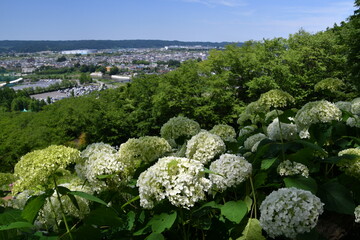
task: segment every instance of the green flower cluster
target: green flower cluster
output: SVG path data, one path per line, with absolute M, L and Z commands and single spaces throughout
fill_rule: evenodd
M 348 155 L 352 155 L 356 158 L 345 158 L 341 160 L 341 161 L 337 163 L 337 166 L 339 166 L 340 170 L 344 171 L 346 174 L 357 178 L 360 179 L 360 149 L 358 148 L 350 148 L 340 151 L 338 154 L 338 156 Z
M 262 140 L 268 138 L 262 133 L 257 133 L 247 138 L 244 143 L 244 148 L 253 152 L 255 152 L 257 149 L 257 147 Z
M 190 138 L 198 133 L 201 129 L 199 124 L 195 121 L 185 117 L 179 116 L 178 117 L 174 117 L 170 119 L 162 126 L 160 131 L 161 137 L 167 140 L 171 145 L 171 146 L 176 147 L 177 145 L 176 140 L 180 139 L 181 138 L 186 138 L 186 139 Z
M 315 92 L 326 91 L 333 93 L 335 93 L 339 92 L 344 85 L 344 82 L 339 79 L 335 78 L 328 78 L 318 82 L 314 87 Z
M 163 138 L 152 136 L 144 136 L 146 137 L 141 137 L 137 139 L 133 138 L 122 144 L 120 146 L 118 153 L 118 160 L 124 167 L 124 176 L 131 176 L 135 173 L 136 169 L 142 165 L 146 165 L 151 163 L 171 151 L 171 147 L 167 141 Z
M 288 93 L 278 89 L 273 89 L 275 90 L 271 90 L 261 95 L 258 101 L 259 104 L 263 106 L 266 106 L 269 110 L 271 107 L 276 108 L 282 108 L 294 103 L 295 101 L 295 99 Z
M 223 141 L 232 142 L 236 142 L 236 133 L 234 128 L 228 125 L 224 124 L 218 124 L 220 125 L 215 125 L 209 132 L 213 134 L 217 135 L 221 137 Z
M 15 166 L 14 170 L 14 174 L 17 179 L 14 184 L 12 191 L 15 193 L 20 192 L 27 189 L 30 190 L 42 190 L 52 182 L 49 178 L 51 178 L 56 172 L 60 172 L 67 173 L 66 168 L 69 164 L 74 163 L 80 160 L 80 152 L 77 150 L 69 147 L 53 145 L 41 150 L 36 150 L 25 155 L 20 158 L 19 162 Z

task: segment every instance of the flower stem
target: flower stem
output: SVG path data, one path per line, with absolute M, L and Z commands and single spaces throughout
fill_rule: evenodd
M 62 214 L 62 215 L 64 222 L 67 232 L 68 233 L 71 240 L 73 240 L 73 238 L 67 222 L 64 209 L 61 199 L 61 197 L 59 193 L 55 177 L 53 177 L 54 182 L 55 186 L 55 190 L 57 194 L 58 202 L 59 200 L 60 207 Z
M 257 218 L 257 211 L 256 207 L 257 203 L 256 200 L 256 196 L 254 187 L 252 178 L 251 176 L 249 177 L 252 191 L 253 199 L 253 207 L 255 215 L 255 218 Z M 251 214 L 252 216 L 252 211 Z

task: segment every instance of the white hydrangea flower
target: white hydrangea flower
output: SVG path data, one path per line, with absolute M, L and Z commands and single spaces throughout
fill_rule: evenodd
M 353 116 L 355 117 L 349 117 L 346 121 L 346 125 L 347 125 L 351 127 L 360 127 L 359 124 L 360 126 L 360 120 L 358 116 L 356 115 Z
M 201 129 L 199 124 L 195 121 L 185 117 L 179 116 L 178 117 L 174 117 L 170 119 L 162 126 L 160 131 L 161 137 L 165 139 L 169 142 L 171 146 L 176 147 L 176 140 L 181 137 L 189 138 L 197 134 Z
M 252 147 L 256 146 L 257 149 L 257 145 L 262 141 L 262 140 L 268 138 L 262 133 L 257 133 L 247 138 L 244 143 L 244 148 L 248 150 L 255 150 L 255 151 L 251 151 L 254 152 L 257 150 L 256 149 Z
M 310 138 L 310 134 L 308 130 L 308 129 L 304 130 L 303 130 L 299 132 L 299 137 L 302 139 Z
M 220 125 L 215 125 L 209 132 L 213 134 L 217 135 L 221 137 L 223 141 L 232 142 L 236 142 L 236 133 L 234 128 L 228 125 L 224 124 L 218 124 Z
M 122 179 L 123 176 L 121 174 L 124 170 L 124 164 L 118 161 L 117 156 L 117 150 L 108 144 L 100 143 L 95 143 L 88 146 L 81 154 L 85 161 L 76 165 L 75 168 L 77 173 L 79 177 L 87 180 L 91 186 L 94 191 L 99 192 L 108 189 L 106 188 L 117 187 L 121 184 L 121 182 L 128 179 Z M 112 174 L 116 175 L 103 181 L 99 179 L 98 180 L 98 176 L 103 175 L 112 175 Z
M 306 131 L 313 124 L 330 122 L 334 120 L 338 121 L 341 119 L 342 113 L 340 109 L 336 105 L 325 100 L 310 102 L 304 105 L 297 113 L 295 117 L 295 122 L 298 127 L 299 131 Z
M 294 124 L 292 124 L 282 123 L 280 121 L 281 127 L 282 138 L 285 140 L 293 140 L 297 138 L 297 126 Z M 281 138 L 280 130 L 279 125 L 279 119 L 277 118 L 275 118 L 271 124 L 267 127 L 267 134 L 270 140 L 280 140 Z
M 193 206 L 196 202 L 205 198 L 205 192 L 209 190 L 212 182 L 204 177 L 204 167 L 202 163 L 196 160 L 174 157 L 165 157 L 158 160 L 158 162 L 140 174 L 137 183 L 137 187 L 139 188 L 140 204 L 142 207 L 150 209 L 154 207 L 155 203 L 167 198 L 172 205 L 188 209 Z
M 308 232 L 317 225 L 319 215 L 323 213 L 323 204 L 320 199 L 309 191 L 293 188 L 281 188 L 280 190 L 274 191 L 264 199 L 260 206 L 260 225 L 272 239 L 278 236 L 284 236 L 293 239 L 295 239 L 297 235 Z
M 360 115 L 360 97 L 358 98 L 356 98 L 351 101 L 351 113 L 355 115 Z
M 280 163 L 277 169 L 278 173 L 282 176 L 286 176 L 301 175 L 307 178 L 308 178 L 309 174 L 309 170 L 306 165 L 296 162 L 292 162 L 288 160 L 287 160 Z
M 356 223 L 360 223 L 360 205 L 359 205 L 355 208 L 354 213 L 355 217 L 355 221 Z
M 245 109 L 244 112 L 241 113 L 237 122 L 239 125 L 243 125 L 245 121 L 249 120 L 253 123 L 251 124 L 256 124 L 257 122 L 261 122 L 262 120 L 259 115 L 259 114 L 268 112 L 269 111 L 269 107 L 267 105 L 263 105 L 259 104 L 259 101 L 255 101 L 248 104 Z
M 164 156 L 166 153 L 171 151 L 171 147 L 169 143 L 163 138 L 158 137 L 154 136 L 146 136 L 135 139 L 135 138 L 128 139 L 128 141 L 120 145 L 118 153 L 118 159 L 124 166 L 124 175 L 131 177 L 140 166 L 149 164 L 155 161 L 160 157 Z
M 31 197 L 43 193 L 41 192 L 34 193 L 36 192 L 32 190 L 25 190 L 15 195 L 10 201 L 9 205 L 14 208 L 22 210 L 24 207 L 26 203 Z
M 209 178 L 215 188 L 220 190 L 224 190 L 231 187 L 235 186 L 246 180 L 250 176 L 252 172 L 252 166 L 244 157 L 231 154 L 222 154 L 219 159 L 211 163 L 209 170 L 217 174 L 209 174 Z
M 340 151 L 338 154 L 338 156 L 349 155 L 355 155 L 355 159 L 352 158 L 348 159 L 343 159 L 335 165 L 339 166 L 340 170 L 344 171 L 346 174 L 360 179 L 360 148 L 350 148 Z
M 351 112 L 351 102 L 343 101 L 337 101 L 339 102 L 335 102 L 335 104 L 340 110 L 344 111 Z
M 59 225 L 63 219 L 61 213 L 62 213 L 59 200 L 56 191 L 55 191 L 53 195 L 46 202 L 43 207 L 40 211 L 35 223 L 36 227 L 42 228 L 52 226 L 56 231 L 56 221 Z M 89 205 L 89 201 L 84 198 L 75 196 L 80 210 L 77 209 L 71 201 L 69 197 L 64 194 L 61 198 L 61 202 L 64 209 L 65 215 L 70 216 L 77 217 L 75 218 L 83 219 L 90 211 Z M 72 191 L 79 191 L 91 194 L 93 193 L 90 187 L 84 185 L 80 179 L 75 178 L 69 183 L 60 184 L 59 186 L 65 187 Z
M 239 133 L 239 137 L 241 137 L 251 133 L 257 128 L 255 125 L 248 125 L 250 126 L 246 126 L 240 129 Z
M 218 155 L 222 154 L 226 149 L 225 143 L 223 141 L 218 135 L 212 134 L 206 131 L 201 131 L 201 132 L 194 136 L 188 141 L 187 146 L 186 153 L 186 157 L 192 159 L 197 160 L 204 164 L 208 163 L 210 161 Z

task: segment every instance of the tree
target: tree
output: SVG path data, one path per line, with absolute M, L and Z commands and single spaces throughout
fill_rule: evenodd
M 360 0 L 356 0 L 355 5 L 357 8 L 352 16 L 349 17 L 349 23 L 348 23 L 346 28 L 347 34 L 345 37 L 345 42 L 349 48 L 349 52 L 347 58 L 348 68 L 349 66 L 352 81 L 355 86 L 356 86 L 359 91 L 360 89 L 360 34 Z
M 79 80 L 81 84 L 90 83 L 92 82 L 92 79 L 90 75 L 85 73 L 81 73 Z
M 62 56 L 57 58 L 57 62 L 65 62 L 67 60 L 65 56 Z
M 109 74 L 111 75 L 115 75 L 119 73 L 119 68 L 115 66 L 113 67 L 111 67 Z

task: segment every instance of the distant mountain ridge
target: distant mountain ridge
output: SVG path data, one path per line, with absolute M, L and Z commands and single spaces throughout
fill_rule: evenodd
M 13 52 L 25 52 L 32 53 L 30 52 L 51 51 L 76 50 L 79 49 L 104 49 L 127 48 L 159 48 L 167 46 L 177 45 L 184 46 L 194 46 L 198 45 L 216 47 L 223 47 L 226 45 L 231 44 L 231 42 L 193 42 L 162 40 L 74 40 L 54 41 L 46 40 L 42 41 L 34 40 L 0 40 L 0 53 Z

